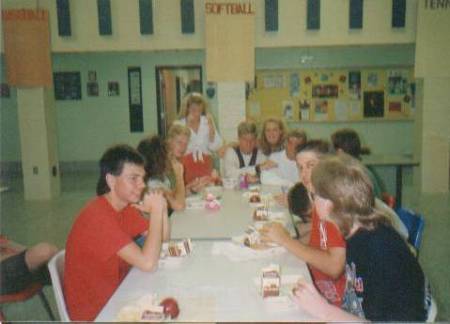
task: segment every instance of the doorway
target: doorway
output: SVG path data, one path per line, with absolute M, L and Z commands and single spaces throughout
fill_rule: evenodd
M 183 98 L 189 93 L 194 92 L 202 93 L 202 69 L 200 65 L 196 66 L 160 66 L 156 67 L 156 71 L 157 100 L 158 122 L 158 134 L 164 137 L 173 121 L 179 118 L 179 115 Z

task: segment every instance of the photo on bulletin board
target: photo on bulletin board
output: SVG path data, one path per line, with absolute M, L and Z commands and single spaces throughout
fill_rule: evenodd
M 334 107 L 335 119 L 339 121 L 345 121 L 349 119 L 349 105 L 347 101 L 341 100 L 336 100 L 335 103 Z
M 299 101 L 299 120 L 301 120 L 306 121 L 310 119 L 310 113 L 311 103 L 309 100 L 305 99 Z
M 10 96 L 10 88 L 8 84 L 6 83 L 1 83 L 0 86 L 0 97 L 7 98 L 11 97 Z
M 284 75 L 280 73 L 280 74 L 269 75 L 265 75 L 263 78 L 263 84 L 264 88 L 268 89 L 273 88 L 284 88 Z
M 88 82 L 96 82 L 97 80 L 97 75 L 96 71 L 91 70 L 89 71 L 88 72 Z
M 119 82 L 115 81 L 109 81 L 108 84 L 108 96 L 119 96 L 120 93 L 119 88 Z
M 330 84 L 326 85 L 317 85 L 313 86 L 312 91 L 312 96 L 316 98 L 337 98 L 338 96 L 338 86 L 333 84 Z
M 55 100 L 81 100 L 81 79 L 80 72 L 54 72 L 53 77 L 54 82 Z
M 282 102 L 283 116 L 285 120 L 293 120 L 293 102 L 289 100 L 290 101 L 284 101 Z
M 348 75 L 349 82 L 348 80 L 349 91 L 349 95 L 350 99 L 359 100 L 361 99 L 361 72 L 359 71 L 349 71 Z
M 408 83 L 406 79 L 405 79 L 401 76 L 390 76 L 388 79 L 388 91 L 389 95 L 405 95 L 407 91 L 407 85 Z
M 360 101 L 354 100 L 349 100 L 348 103 L 349 111 L 348 109 L 349 114 L 349 118 L 353 120 L 357 120 L 362 118 L 362 114 Z
M 367 86 L 373 88 L 378 87 L 378 74 L 375 72 L 369 72 L 367 76 Z
M 328 120 L 328 110 L 329 112 L 328 100 L 324 100 L 318 99 L 314 101 L 314 112 L 315 120 L 318 121 L 324 121 Z
M 399 113 L 401 112 L 401 108 L 402 106 L 401 102 L 389 102 L 388 107 L 388 111 L 391 113 Z
M 99 87 L 97 82 L 88 82 L 87 85 L 87 95 L 90 96 L 99 96 Z
M 364 93 L 364 117 L 383 117 L 384 115 L 384 92 L 382 91 L 367 91 L 365 92 Z
M 298 73 L 291 73 L 290 76 L 290 96 L 293 97 L 298 97 L 300 92 L 300 77 Z
M 415 109 L 415 100 L 416 88 L 416 84 L 414 83 L 410 83 L 409 86 L 409 91 L 411 95 L 410 105 L 411 109 Z

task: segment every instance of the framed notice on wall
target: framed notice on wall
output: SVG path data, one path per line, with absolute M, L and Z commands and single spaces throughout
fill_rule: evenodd
M 55 99 L 58 100 L 81 100 L 81 81 L 80 72 L 55 72 L 53 75 L 54 79 L 54 83 Z
M 129 103 L 130 129 L 131 132 L 144 132 L 143 117 L 142 92 L 141 79 L 141 67 L 129 67 L 128 70 Z

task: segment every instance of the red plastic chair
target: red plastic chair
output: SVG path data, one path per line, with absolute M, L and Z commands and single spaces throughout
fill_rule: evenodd
M 27 300 L 33 297 L 37 294 L 40 298 L 42 303 L 48 314 L 50 319 L 54 322 L 55 318 L 52 312 L 48 301 L 43 292 L 43 285 L 39 283 L 33 283 L 21 291 L 14 293 L 10 294 L 0 295 L 0 303 L 1 305 L 9 303 L 22 302 Z M 0 310 L 0 320 L 5 321 L 4 315 Z

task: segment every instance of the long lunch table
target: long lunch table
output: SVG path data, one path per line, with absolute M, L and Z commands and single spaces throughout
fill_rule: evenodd
M 210 322 L 233 321 L 297 321 L 314 320 L 293 304 L 289 296 L 295 281 L 300 278 L 311 282 L 309 271 L 305 263 L 280 247 L 273 249 L 273 253 L 266 251 L 264 257 L 253 258 L 243 261 L 232 260 L 218 251 L 231 242 L 229 238 L 242 234 L 248 225 L 252 223 L 252 208 L 241 191 L 224 190 L 221 201 L 222 207 L 217 212 L 198 209 L 188 209 L 182 212 L 174 213 L 171 218 L 172 230 L 172 239 L 192 238 L 193 250 L 191 254 L 185 257 L 162 259 L 156 272 L 149 273 L 133 268 L 99 314 L 95 321 L 116 321 L 118 312 L 125 306 L 135 302 L 144 295 L 156 294 L 158 300 L 168 297 L 173 297 L 179 302 L 180 314 L 176 321 L 195 321 Z M 260 289 L 260 281 L 261 269 L 273 263 L 280 265 L 282 284 L 280 297 L 262 299 Z M 262 192 L 279 192 L 280 190 L 262 187 Z M 271 210 L 281 208 L 272 205 Z M 289 228 L 293 228 L 292 223 L 288 223 Z M 286 211 L 286 217 L 290 218 Z
M 225 189 L 220 200 L 221 208 L 215 211 L 202 208 L 186 208 L 186 210 L 179 212 L 174 212 L 171 217 L 171 238 L 176 239 L 190 238 L 193 239 L 228 239 L 242 234 L 247 227 L 253 222 L 252 215 L 255 208 L 250 205 L 245 191 Z M 269 209 L 275 211 L 283 211 L 286 224 L 292 235 L 296 234 L 289 214 L 286 209 L 281 207 L 274 202 L 273 199 L 268 199 L 271 201 Z M 270 194 L 282 193 L 278 186 L 260 186 L 262 199 Z

